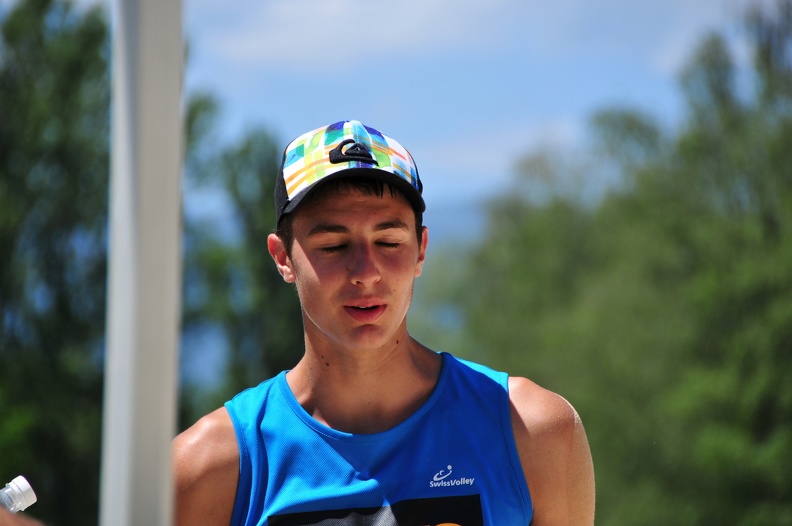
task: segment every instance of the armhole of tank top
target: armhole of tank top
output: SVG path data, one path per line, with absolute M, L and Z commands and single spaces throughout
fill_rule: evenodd
M 501 413 L 502 429 L 508 452 L 513 475 L 522 496 L 522 501 L 526 513 L 532 520 L 533 514 L 533 505 L 524 471 L 521 463 L 513 430 L 510 406 L 511 406 L 508 381 L 509 377 L 507 373 L 503 372 L 498 374 L 500 375 L 499 382 L 503 388 L 500 392 L 503 399 L 500 405 Z
M 252 487 L 252 471 L 250 455 L 244 436 L 244 429 L 239 420 L 232 401 L 225 404 L 233 424 L 239 452 L 239 470 L 237 487 L 230 526 L 244 526 L 249 509 Z

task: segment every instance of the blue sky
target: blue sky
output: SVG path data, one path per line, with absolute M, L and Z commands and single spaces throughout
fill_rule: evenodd
M 507 189 L 519 157 L 543 149 L 572 152 L 586 145 L 588 117 L 599 108 L 628 106 L 653 114 L 669 127 L 681 117 L 683 107 L 676 78 L 703 36 L 712 29 L 728 33 L 737 61 L 750 60 L 737 23 L 749 0 L 226 0 L 183 0 L 185 34 L 190 44 L 185 83 L 187 91 L 205 90 L 219 99 L 221 110 L 217 138 L 231 142 L 254 127 L 265 127 L 284 144 L 301 133 L 338 120 L 356 118 L 398 139 L 414 156 L 425 185 L 430 239 L 434 245 L 467 236 L 477 217 L 470 204 Z M 201 348 L 213 350 L 195 362 L 205 364 L 189 376 L 210 375 L 221 359 L 222 341 Z M 204 196 L 199 208 L 205 213 L 216 213 L 221 221 L 228 209 Z M 196 198 L 187 195 L 187 210 Z M 110 7 L 112 0 L 98 0 Z M 78 0 L 83 5 L 97 0 Z
M 184 0 L 185 33 L 191 45 L 186 74 L 187 90 L 201 89 L 213 93 L 221 103 L 220 137 L 230 141 L 252 127 L 264 126 L 285 143 L 303 132 L 341 119 L 356 118 L 398 139 L 414 156 L 425 184 L 428 210 L 446 210 L 505 188 L 519 156 L 544 148 L 574 148 L 586 143 L 587 120 L 594 110 L 612 106 L 628 106 L 648 111 L 670 125 L 679 119 L 682 106 L 676 78 L 701 38 L 712 29 L 731 33 L 737 58 L 748 60 L 739 38 L 737 22 L 747 0 L 556 0 L 547 3 L 534 0 Z
M 256 126 L 268 129 L 283 145 L 303 132 L 343 119 L 357 119 L 399 140 L 413 154 L 424 182 L 428 225 L 436 225 L 433 241 L 466 233 L 472 226 L 471 204 L 506 190 L 520 156 L 546 149 L 571 152 L 586 145 L 588 120 L 595 110 L 617 106 L 639 109 L 657 117 L 663 125 L 672 126 L 683 113 L 677 77 L 703 36 L 714 29 L 728 35 L 738 62 L 750 60 L 738 21 L 751 0 L 351 0 L 182 0 L 184 31 L 190 47 L 184 82 L 188 92 L 199 90 L 212 93 L 221 104 L 217 140 L 231 142 Z M 199 197 L 197 208 L 212 214 L 212 202 Z M 77 0 L 77 4 L 103 4 L 112 8 L 114 0 Z M 219 201 L 213 209 L 221 217 L 225 206 Z M 757 0 L 769 6 L 774 0 Z

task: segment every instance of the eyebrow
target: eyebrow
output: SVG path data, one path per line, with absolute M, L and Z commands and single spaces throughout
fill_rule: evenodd
M 322 234 L 331 233 L 348 233 L 349 229 L 345 226 L 339 224 L 321 223 L 312 228 L 307 235 L 309 237 Z M 375 226 L 375 231 L 381 231 L 393 229 L 401 229 L 409 231 L 409 226 L 403 221 L 395 218 L 394 220 L 386 221 L 379 223 Z

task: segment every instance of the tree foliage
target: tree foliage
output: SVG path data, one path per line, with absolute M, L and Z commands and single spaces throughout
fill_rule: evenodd
M 209 196 L 225 196 L 232 217 L 223 221 L 198 217 L 185 223 L 185 301 L 183 314 L 184 336 L 193 345 L 202 346 L 202 334 L 218 332 L 225 349 L 221 382 L 215 389 L 187 389 L 183 404 L 182 427 L 189 425 L 199 416 L 214 408 L 238 392 L 295 365 L 303 351 L 301 317 L 296 292 L 285 284 L 275 268 L 267 248 L 267 235 L 274 230 L 274 185 L 282 154 L 271 135 L 260 129 L 248 132 L 239 143 L 215 151 L 207 145 L 213 138 L 211 133 L 217 110 L 210 96 L 196 96 L 188 114 L 188 122 L 202 124 L 188 128 L 198 130 L 191 139 L 196 157 L 188 158 L 188 184 Z M 184 357 L 188 359 L 194 350 L 184 346 Z
M 705 37 L 680 79 L 688 116 L 677 130 L 662 130 L 648 113 L 622 109 L 604 110 L 592 118 L 598 151 L 621 172 L 621 182 L 597 203 L 558 191 L 537 191 L 537 179 L 557 189 L 575 167 L 569 161 L 538 153 L 523 163 L 514 189 L 490 203 L 486 239 L 473 248 L 454 298 L 459 299 L 462 352 L 514 373 L 524 375 L 568 397 L 585 420 L 594 456 L 598 483 L 598 524 L 792 525 L 792 381 L 792 162 L 792 2 L 786 0 L 772 10 L 751 9 L 746 19 L 747 36 L 755 51 L 750 71 L 739 70 L 722 36 Z M 738 80 L 750 79 L 752 89 L 740 91 Z
M 108 26 L 102 9 L 77 9 L 65 0 L 26 0 L 0 9 L 0 328 L 0 483 L 24 473 L 40 496 L 32 515 L 59 526 L 93 524 L 98 516 L 107 254 L 107 199 L 109 172 L 109 107 L 110 95 Z M 211 133 L 217 112 L 211 96 L 190 96 L 186 118 L 187 148 L 186 185 L 225 197 L 236 223 L 222 231 L 201 213 L 185 216 L 183 358 L 186 368 L 204 368 L 201 351 L 218 343 L 205 337 L 208 330 L 222 333 L 226 354 L 214 376 L 223 380 L 211 389 L 193 382 L 182 386 L 181 428 L 237 392 L 294 363 L 301 352 L 301 327 L 296 294 L 283 284 L 270 262 L 265 240 L 274 219 L 272 187 L 280 158 L 270 135 L 253 130 L 233 146 L 216 146 Z
M 0 475 L 9 480 L 18 474 L 25 474 L 42 497 L 36 509 L 38 516 L 63 524 L 89 524 L 96 519 L 98 488 L 102 380 L 100 371 L 105 301 L 108 138 L 107 25 L 97 9 L 78 15 L 67 4 L 41 0 L 18 2 L 12 10 L 1 13 L 0 63 L 0 277 Z

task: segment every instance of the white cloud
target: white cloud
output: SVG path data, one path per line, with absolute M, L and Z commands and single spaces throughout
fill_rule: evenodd
M 697 40 L 709 29 L 732 23 L 750 0 L 674 0 L 639 2 L 632 0 L 558 0 L 551 2 L 536 0 L 469 0 L 462 4 L 457 0 L 184 0 L 184 7 L 189 37 L 202 57 L 229 70 L 237 68 L 247 71 L 275 68 L 285 73 L 292 71 L 341 71 L 345 63 L 362 63 L 372 68 L 387 67 L 390 61 L 443 55 L 448 53 L 493 54 L 493 60 L 503 60 L 503 55 L 518 53 L 522 60 L 557 61 L 582 60 L 619 62 L 632 68 L 643 68 L 662 78 L 674 78 L 687 59 Z
M 379 61 L 398 55 L 435 52 L 454 49 L 469 49 L 485 45 L 492 40 L 488 32 L 478 30 L 485 21 L 495 18 L 509 0 L 481 0 L 466 3 L 462 9 L 457 0 L 405 0 L 397 2 L 373 0 L 364 3 L 359 0 L 275 0 L 267 1 L 239 0 L 232 2 L 217 0 L 196 0 L 187 4 L 187 18 L 192 36 L 211 54 L 242 65 L 267 63 L 305 68 L 338 68 L 340 62 L 358 60 L 376 67 Z
M 435 140 L 418 144 L 410 150 L 416 158 L 420 171 L 430 183 L 426 187 L 427 198 L 439 201 L 446 200 L 449 187 L 453 189 L 453 195 L 464 195 L 466 199 L 480 198 L 508 187 L 513 177 L 516 161 L 528 154 L 540 151 L 572 151 L 581 145 L 585 131 L 575 118 L 559 118 L 530 124 L 485 127 L 486 133 L 478 128 L 450 136 L 437 136 Z

